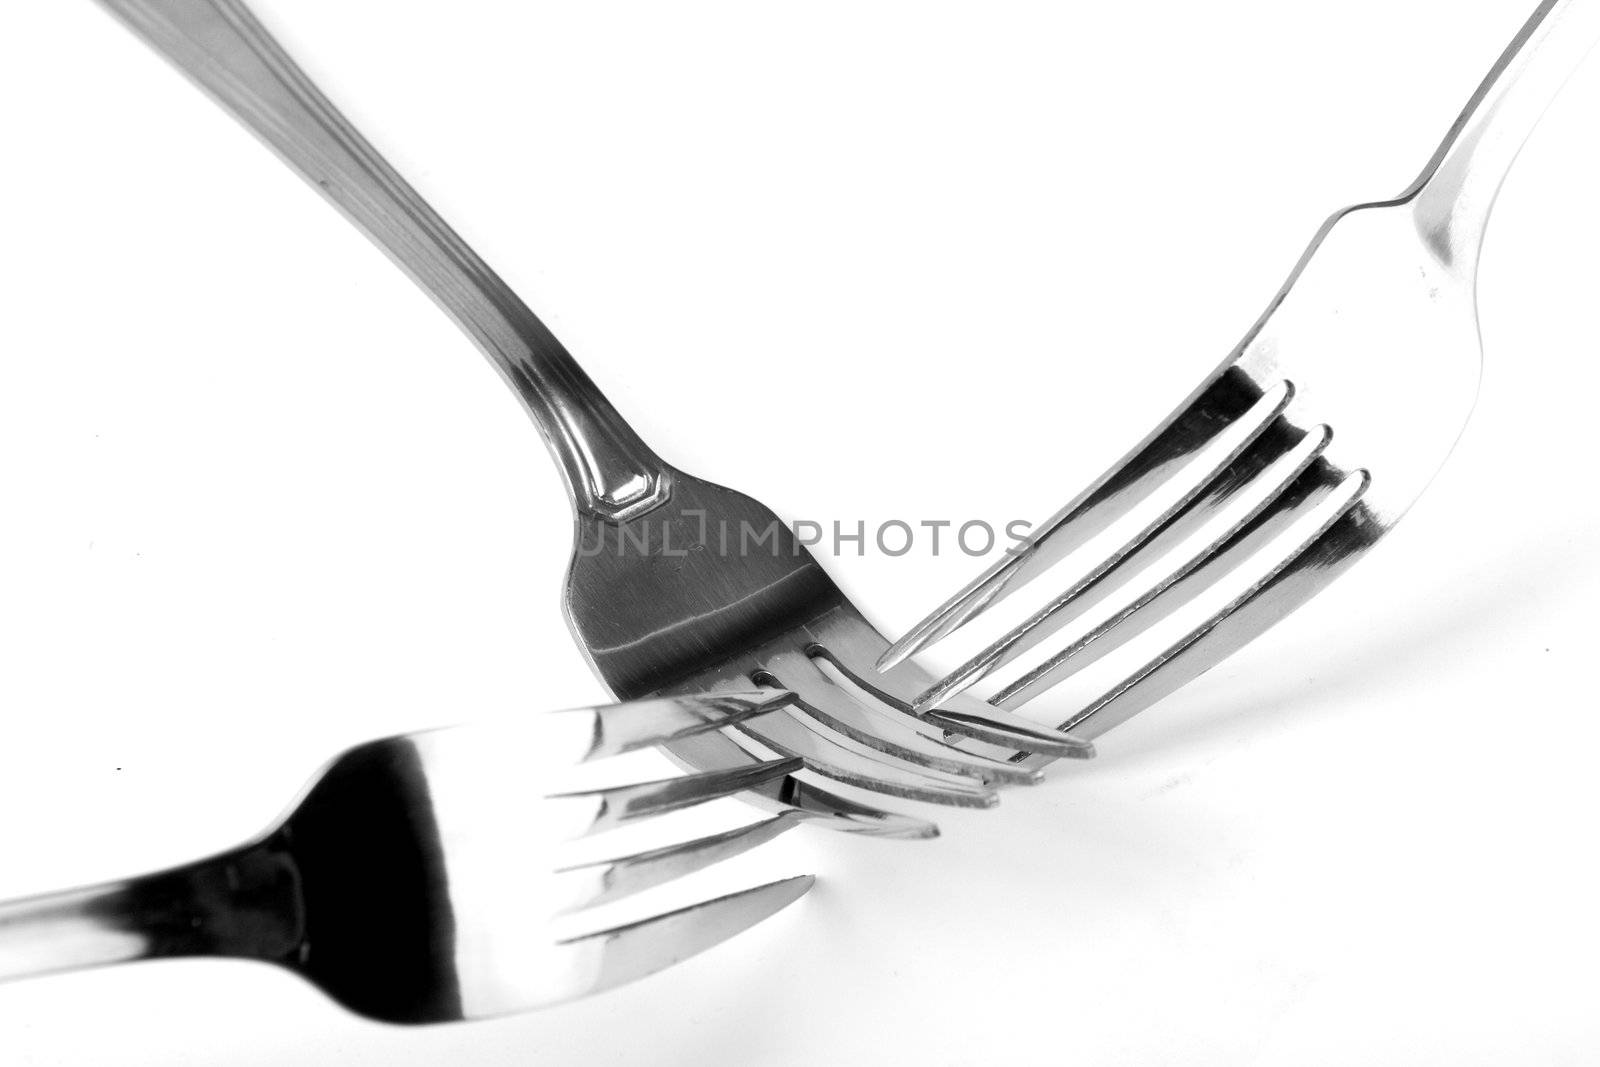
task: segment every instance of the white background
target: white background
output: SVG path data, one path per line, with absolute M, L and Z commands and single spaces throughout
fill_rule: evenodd
M 790 519 L 1040 518 L 1118 454 L 1235 344 L 1329 210 L 1402 189 L 1532 5 L 1526 0 L 1084 4 L 533 4 L 259 0 L 264 20 L 344 109 L 554 328 L 641 432 L 678 466 L 752 493 Z M 1019 1058 L 1080 1063 L 1587 1063 L 1600 1051 L 1593 688 L 1600 512 L 1593 489 L 1600 222 L 1600 62 L 1591 61 L 1550 113 L 1505 188 L 1485 250 L 1479 291 L 1487 370 L 1480 407 L 1452 461 L 1400 530 L 1347 578 L 1242 654 L 1103 741 L 1097 762 L 1054 766 L 1048 783 L 981 814 L 934 810 L 945 836 L 920 846 L 790 833 L 767 861 L 823 877 L 812 896 L 747 936 L 671 972 L 592 1000 L 509 1020 L 416 1031 L 365 1023 L 269 967 L 185 960 L 0 988 L 0 1058 L 7 1064 L 972 1064 Z M 90 3 L 10 5 L 0 17 L 4 316 L 0 323 L 0 760 L 1 896 L 18 895 L 185 860 L 253 833 L 338 746 L 397 729 L 600 699 L 557 611 L 571 520 L 537 433 L 468 342 L 377 252 L 208 101 Z M 825 564 L 884 629 L 899 633 L 979 568 L 970 558 L 826 558 Z

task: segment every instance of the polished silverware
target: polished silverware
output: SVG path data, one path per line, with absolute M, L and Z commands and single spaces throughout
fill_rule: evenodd
M 552 792 L 552 780 L 577 765 L 712 730 L 783 707 L 792 696 L 770 691 L 668 698 L 535 715 L 520 720 L 418 732 L 367 743 L 341 754 L 317 777 L 290 814 L 251 843 L 182 867 L 104 885 L 0 904 L 0 980 L 145 959 L 184 956 L 232 957 L 272 963 L 296 972 L 352 1011 L 394 1023 L 421 1023 L 480 1018 L 534 1008 L 587 995 L 658 971 L 730 938 L 796 900 L 812 886 L 809 875 L 769 883 L 613 928 L 567 938 L 551 925 L 555 917 L 662 884 L 767 842 L 802 819 L 793 811 L 733 830 L 596 863 L 569 864 L 562 859 L 565 842 L 781 780 L 800 765 L 796 759 L 600 788 Z
M 796 692 L 800 709 L 680 743 L 673 751 L 696 767 L 728 766 L 776 753 L 803 757 L 807 770 L 800 784 L 765 789 L 767 802 L 834 814 L 836 828 L 879 834 L 923 835 L 928 824 L 886 815 L 818 788 L 815 775 L 898 796 L 954 805 L 988 806 L 996 783 L 1035 781 L 1037 771 L 947 745 L 945 731 L 1054 756 L 1087 756 L 1092 746 L 975 700 L 948 702 L 936 713 L 911 714 L 911 699 L 934 681 L 912 664 L 879 673 L 871 664 L 889 646 L 770 509 L 743 495 L 688 475 L 665 463 L 638 437 L 543 324 L 346 121 L 238 0 L 102 0 L 103 4 L 211 94 L 371 237 L 477 342 L 534 416 L 565 478 L 577 515 L 577 548 L 568 575 L 564 604 L 573 631 L 599 677 L 618 698 L 777 684 Z M 823 657 L 888 703 L 860 699 L 817 665 Z
M 916 708 L 935 708 L 1054 637 L 1035 663 L 990 698 L 1000 708 L 1015 709 L 1106 656 L 1108 683 L 1096 676 L 1059 727 L 1093 739 L 1175 690 L 1251 640 L 1339 576 L 1398 522 L 1452 450 L 1475 401 L 1482 361 L 1475 304 L 1476 269 L 1486 223 L 1503 178 L 1546 107 L 1600 35 L 1600 1 L 1550 0 L 1540 5 L 1494 66 L 1417 180 L 1396 198 L 1338 211 L 1324 224 L 1265 313 L 1224 363 L 1127 456 L 1039 528 L 1019 552 L 996 564 L 915 627 L 878 661 L 888 668 L 955 632 L 1047 572 L 1059 594 L 913 700 Z

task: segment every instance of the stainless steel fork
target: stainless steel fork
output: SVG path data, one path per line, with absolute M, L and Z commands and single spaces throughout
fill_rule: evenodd
M 238 0 L 100 0 L 117 16 L 212 95 L 369 235 L 477 342 L 531 412 L 563 473 L 575 506 L 577 548 L 568 575 L 564 603 L 572 629 L 600 679 L 620 698 L 777 684 L 796 692 L 803 713 L 784 713 L 678 744 L 673 751 L 698 767 L 724 766 L 777 753 L 802 757 L 808 770 L 800 781 L 768 787 L 767 801 L 835 814 L 837 828 L 880 834 L 925 835 L 928 824 L 886 815 L 818 788 L 814 775 L 898 796 L 955 805 L 988 806 L 996 783 L 1035 781 L 1038 772 L 997 758 L 960 751 L 945 742 L 946 731 L 1053 756 L 1088 756 L 1093 747 L 972 699 L 948 703 L 935 713 L 910 714 L 912 698 L 934 680 L 909 664 L 881 674 L 871 664 L 889 646 L 772 511 L 748 497 L 673 469 L 641 441 L 552 334 L 334 108 Z M 886 698 L 887 704 L 861 699 L 818 667 L 824 657 Z
M 357 746 L 330 763 L 287 816 L 251 843 L 185 866 L 118 882 L 0 904 L 0 981 L 145 959 L 199 955 L 274 963 L 299 975 L 354 1012 L 394 1023 L 425 1023 L 491 1017 L 585 996 L 660 970 L 724 941 L 788 905 L 811 888 L 809 875 L 768 883 L 612 928 L 569 936 L 554 919 L 680 878 L 772 839 L 801 819 L 792 812 L 694 840 L 682 840 L 600 862 L 570 862 L 569 841 L 626 823 L 640 822 L 788 776 L 799 760 L 571 791 L 560 790 L 561 775 L 579 765 L 770 713 L 791 699 L 781 691 L 662 699 L 401 735 Z
M 1451 451 L 1474 405 L 1482 363 L 1475 304 L 1476 266 L 1490 210 L 1505 175 L 1545 108 L 1600 35 L 1600 0 L 1550 0 L 1540 5 L 1494 66 L 1417 180 L 1397 198 L 1338 211 L 1325 223 L 1263 315 L 1228 359 L 1134 450 L 1040 528 L 1020 552 L 989 569 L 895 644 L 878 664 L 888 668 L 956 631 L 1047 571 L 1060 592 L 1044 606 L 914 699 L 915 708 L 936 708 L 1054 636 L 1047 655 L 998 691 L 992 703 L 1013 710 L 1106 656 L 1109 682 L 1096 678 L 1059 727 L 1093 739 L 1175 690 L 1260 634 L 1345 571 L 1398 522 Z

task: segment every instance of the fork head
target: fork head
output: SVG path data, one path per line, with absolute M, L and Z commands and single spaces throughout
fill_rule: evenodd
M 789 700 L 785 693 L 759 692 L 662 699 L 406 735 L 358 747 L 334 762 L 279 831 L 298 876 L 302 929 L 289 965 L 352 1010 L 387 1021 L 412 1023 L 488 1017 L 579 997 L 646 975 L 717 944 L 794 901 L 812 885 L 809 877 L 787 879 L 575 937 L 559 917 L 677 879 L 766 842 L 798 821 L 783 815 L 689 840 L 671 834 L 671 820 L 656 817 L 783 777 L 800 766 L 796 759 L 652 781 L 562 788 L 562 773 L 579 764 L 773 711 Z M 610 859 L 572 863 L 568 841 L 639 821 L 670 841 Z
M 776 514 L 747 496 L 673 470 L 666 504 L 621 523 L 580 512 L 564 604 L 571 626 L 597 674 L 620 699 L 661 693 L 738 691 L 756 684 L 794 691 L 797 708 L 673 745 L 672 751 L 695 767 L 713 767 L 781 755 L 803 757 L 807 773 L 765 790 L 767 802 L 825 813 L 836 828 L 896 836 L 925 836 L 928 825 L 863 809 L 819 787 L 818 777 L 909 799 L 968 806 L 992 805 L 994 784 L 1037 781 L 1037 771 L 996 758 L 958 750 L 946 742 L 947 730 L 1018 748 L 1075 756 L 1088 755 L 1091 746 L 973 701 L 929 715 L 912 714 L 911 700 L 932 679 L 911 666 L 884 673 L 870 665 L 889 644 L 861 615 Z
M 1034 656 L 991 699 L 1011 710 L 1098 663 L 1098 674 L 1058 718 L 1061 728 L 1094 738 L 1215 664 L 1320 590 L 1394 526 L 1444 461 L 1471 413 L 1481 369 L 1471 265 L 1449 260 L 1428 242 L 1411 199 L 1341 211 L 1323 226 L 1284 287 L 1232 356 L 1132 452 L 1038 530 L 1023 549 L 987 571 L 897 643 L 878 663 L 890 666 L 946 637 L 1048 572 L 1054 594 L 1040 607 L 916 697 L 913 707 L 936 707 L 1033 652 Z
M 878 662 L 888 668 L 956 631 L 1044 573 L 1062 567 L 1053 598 L 914 699 L 917 709 L 938 706 L 1054 637 L 1056 649 L 998 690 L 991 702 L 1011 710 L 1080 672 L 1100 670 L 1059 719 L 1062 727 L 1095 738 L 1206 670 L 1312 596 L 1391 530 L 1443 463 L 1472 411 L 1482 365 L 1473 290 L 1477 261 L 1492 204 L 1506 173 L 1547 105 L 1600 37 L 1600 4 L 1545 0 L 1502 54 L 1417 180 L 1397 199 L 1338 212 L 1323 226 L 1277 296 L 1229 359 L 1125 458 L 1041 527 L 1024 549 L 984 573 L 900 640 Z
M 914 698 L 914 708 L 935 708 L 1014 663 L 1020 667 L 991 698 L 997 706 L 1014 710 L 1056 685 L 1096 668 L 1057 719 L 1061 727 L 1092 739 L 1179 687 L 1268 628 L 1329 583 L 1394 527 L 1444 462 L 1472 412 L 1481 370 L 1472 262 L 1455 259 L 1431 239 L 1415 197 L 1342 211 L 1325 224 L 1279 294 L 1233 355 L 1131 453 L 1040 528 L 1023 550 L 992 567 L 894 645 L 878 666 L 891 666 L 951 634 L 1048 572 L 1052 594 L 1039 608 Z
M 1389 531 L 1422 492 L 1456 442 L 1474 404 L 1481 370 L 1472 263 L 1453 259 L 1428 238 L 1414 197 L 1342 211 L 1326 223 L 1269 308 L 1231 357 L 1133 451 L 1039 529 L 1023 550 L 991 568 L 895 644 L 878 666 L 891 666 L 959 629 L 1049 571 L 1054 593 L 1041 607 L 917 696 L 912 706 L 934 708 L 1034 651 L 1029 666 L 995 693 L 993 703 L 1012 710 L 1105 659 L 1098 678 L 1058 718 L 1061 727 L 1092 739 L 1182 685 L 1309 599 Z

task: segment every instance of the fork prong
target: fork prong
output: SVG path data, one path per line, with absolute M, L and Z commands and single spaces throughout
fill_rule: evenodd
M 1316 542 L 1264 584 L 1248 600 L 1139 679 L 1138 683 L 1124 688 L 1076 714 L 1069 721 L 1077 729 L 1096 737 L 1174 692 L 1244 646 L 1306 602 L 1344 572 L 1374 545 L 1382 531 L 1359 505 L 1334 523 Z
M 1094 744 L 1086 738 L 1061 732 L 1007 709 L 991 705 L 962 694 L 955 695 L 936 708 L 918 711 L 913 703 L 936 683 L 934 676 L 914 664 L 905 663 L 885 671 L 853 673 L 836 659 L 829 659 L 851 680 L 887 703 L 950 733 L 995 746 L 1004 753 L 1027 752 L 1050 758 L 1086 759 L 1095 756 Z
M 665 743 L 732 724 L 794 704 L 794 694 L 775 688 L 753 688 L 748 691 L 731 691 L 652 698 L 594 708 L 595 726 L 593 745 L 583 759 L 591 760 Z
M 1020 748 L 1024 752 L 1055 758 L 1089 759 L 1096 755 L 1093 743 L 1085 738 L 1062 731 L 1052 732 L 1048 728 L 1017 716 L 1011 717 L 1018 725 L 999 732 L 987 728 L 997 720 L 996 712 L 1006 710 L 972 701 L 981 711 L 970 711 L 959 703 L 965 699 L 958 697 L 947 706 L 923 713 L 924 720 L 944 727 L 954 733 L 1008 749 Z
M 930 840 L 940 836 L 938 825 L 930 821 L 898 813 L 886 812 L 832 793 L 799 776 L 791 776 L 779 784 L 783 791 L 779 799 L 802 816 L 827 829 L 890 840 Z
M 914 702 L 936 683 L 934 676 L 915 664 L 904 663 L 884 671 L 861 672 L 853 670 L 839 657 L 823 655 L 854 683 L 891 706 L 950 733 L 995 746 L 1002 753 L 1027 752 L 1051 758 L 1093 758 L 1095 751 L 1092 741 L 1064 733 L 1003 708 L 997 707 L 958 693 L 936 709 L 915 710 Z
M 999 802 L 994 790 L 967 778 L 909 764 L 873 750 L 844 735 L 836 733 L 820 725 L 809 725 L 791 712 L 782 712 L 759 722 L 740 724 L 730 734 L 742 748 L 753 743 L 768 751 L 803 758 L 806 768 L 832 780 L 887 795 L 956 807 L 988 808 Z
M 1365 486 L 1365 474 L 1345 476 L 1324 463 L 1306 472 L 1247 527 L 1197 569 L 1169 587 L 1146 608 L 1132 615 L 1107 635 L 1083 648 L 1069 646 L 1005 687 L 991 699 L 997 704 L 1016 708 L 1103 657 L 1157 627 L 1177 628 L 1180 623 L 1167 621 L 1181 617 L 1198 626 L 1248 593 L 1254 580 L 1257 584 L 1288 563 L 1358 499 Z
M 1243 645 L 1324 586 L 1373 541 L 1364 533 L 1368 522 L 1360 517 L 1359 500 L 1370 480 L 1366 471 L 1355 471 L 1319 492 L 1309 493 L 1282 524 L 1262 524 L 1260 537 L 1243 537 L 1224 554 L 1235 558 L 1218 561 L 1222 575 L 1161 622 L 1175 630 L 1172 638 L 1163 637 L 1158 650 L 1061 725 L 1095 738 L 1195 677 Z M 1056 684 L 1060 678 L 1044 668 L 995 697 L 1015 705 Z
M 938 826 L 930 821 L 883 810 L 843 797 L 821 788 L 802 775 L 785 777 L 755 787 L 746 795 L 753 803 L 771 810 L 796 812 L 816 826 L 833 831 L 887 839 L 924 840 L 939 836 Z M 675 743 L 666 751 L 692 766 L 733 766 L 759 760 L 723 732 L 698 734 Z
M 785 908 L 813 888 L 815 877 L 806 875 L 772 882 L 633 923 L 556 943 L 554 950 L 569 957 L 563 970 L 568 977 L 562 999 L 573 999 L 608 989 L 672 966 L 730 938 Z
M 775 838 L 803 821 L 803 815 L 797 811 L 790 811 L 735 829 L 631 855 L 561 868 L 556 873 L 564 876 L 570 887 L 571 901 L 562 913 L 617 900 L 697 871 L 750 850 Z
M 801 709 L 833 729 L 874 750 L 930 768 L 975 779 L 990 784 L 1035 784 L 1043 779 L 1039 772 L 1016 764 L 964 752 L 916 730 L 917 720 L 893 710 L 876 711 L 830 680 L 806 654 L 796 649 L 763 656 L 766 671 L 770 672 L 776 684 L 793 692 Z
M 547 800 L 588 803 L 593 805 L 593 814 L 579 836 L 597 833 L 634 820 L 670 812 L 751 789 L 801 770 L 804 764 L 798 758 L 780 758 L 735 767 L 607 788 L 552 794 Z
M 844 784 L 894 796 L 950 806 L 986 808 L 999 802 L 993 790 L 972 779 L 921 766 L 872 749 L 825 726 L 796 709 L 782 709 L 773 714 L 735 724 L 729 730 L 688 738 L 671 746 L 674 752 L 697 753 L 690 766 L 707 766 L 699 761 L 712 751 L 709 746 L 689 747 L 706 737 L 732 738 L 735 749 L 743 749 L 742 758 L 770 758 L 772 754 L 803 759 L 807 769 Z M 748 674 L 760 668 L 753 660 L 739 670 L 717 680 L 696 683 L 710 692 L 743 691 L 752 683 Z M 736 766 L 741 757 L 728 753 L 713 766 Z
M 963 626 L 1059 562 L 1095 543 L 1076 581 L 1086 585 L 1136 547 L 1185 506 L 1251 443 L 1286 408 L 1294 393 L 1287 381 L 1263 391 L 1242 371 L 1231 366 L 1220 371 L 1161 424 L 1156 431 L 1068 505 L 1045 522 L 1023 547 L 994 565 L 891 646 L 877 662 L 880 670 L 895 666 Z
M 809 625 L 815 639 L 810 653 L 830 663 L 849 681 L 886 704 L 940 729 L 997 746 L 997 752 L 984 754 L 993 757 L 1024 751 L 1063 758 L 1085 758 L 1093 755 L 1093 745 L 1083 739 L 1065 735 L 1029 719 L 969 698 L 957 697 L 935 714 L 917 712 L 912 706 L 916 698 L 935 683 L 935 677 L 915 663 L 903 663 L 883 671 L 859 665 L 872 663 L 888 646 L 888 641 L 854 609 L 838 609 Z
M 917 698 L 916 708 L 934 707 L 1012 662 L 1047 639 L 1066 629 L 1066 643 L 1051 660 L 1065 662 L 1080 654 L 1083 665 L 1115 648 L 1133 634 L 1126 622 L 1135 612 L 1148 611 L 1163 593 L 1215 555 L 1239 532 L 1284 494 L 1326 447 L 1332 432 L 1322 425 L 1300 434 L 1280 419 L 1269 432 L 1263 434 L 1198 498 L 1161 531 L 1088 586 L 1078 584 L 995 641 Z

